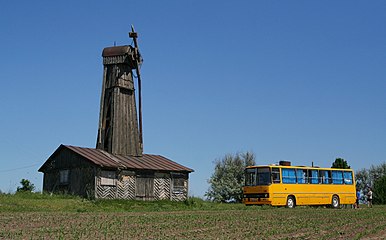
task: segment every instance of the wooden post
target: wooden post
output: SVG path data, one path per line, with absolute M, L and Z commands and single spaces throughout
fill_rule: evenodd
M 139 115 L 139 136 L 141 148 L 143 149 L 143 139 L 142 120 L 142 105 L 141 86 L 141 77 L 140 70 L 139 66 L 141 61 L 141 57 L 139 53 L 139 50 L 137 40 L 138 35 L 136 31 L 135 33 L 134 27 L 135 26 L 131 25 L 131 30 L 133 30 L 129 33 L 129 37 L 133 39 L 135 53 L 134 51 L 136 74 L 137 74 L 138 84 L 138 99 L 139 103 L 138 107 Z

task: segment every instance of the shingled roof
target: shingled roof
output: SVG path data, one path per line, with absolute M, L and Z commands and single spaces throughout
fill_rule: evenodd
M 127 156 L 113 155 L 105 151 L 99 149 L 79 147 L 67 145 L 60 145 L 58 149 L 53 153 L 41 167 L 39 171 L 44 173 L 45 165 L 49 163 L 52 158 L 57 154 L 64 149 L 67 149 L 81 156 L 85 159 L 103 168 L 112 168 L 129 169 L 152 170 L 164 171 L 193 172 L 194 170 L 181 165 L 165 157 L 159 155 L 145 154 L 141 157 Z

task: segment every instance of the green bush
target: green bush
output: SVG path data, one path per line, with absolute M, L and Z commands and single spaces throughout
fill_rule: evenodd
M 374 191 L 374 203 L 379 204 L 386 204 L 386 176 L 384 176 L 375 181 L 374 186 L 373 193 Z
M 22 179 L 20 182 L 21 186 L 22 185 L 21 187 L 17 187 L 17 192 L 33 192 L 35 189 L 34 183 L 33 185 L 28 179 Z
M 215 167 L 214 172 L 208 181 L 210 185 L 209 189 L 205 194 L 208 200 L 216 202 L 234 202 L 239 203 L 242 199 L 242 188 L 244 184 L 244 179 L 245 175 L 244 172 L 246 167 L 249 166 L 255 165 L 255 158 L 254 154 L 250 152 L 245 152 L 247 153 L 229 154 L 225 155 L 222 159 L 217 159 L 215 162 Z

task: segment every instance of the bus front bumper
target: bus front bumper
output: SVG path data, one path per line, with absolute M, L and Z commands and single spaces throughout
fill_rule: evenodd
M 268 198 L 243 198 L 243 203 L 247 205 L 269 205 L 271 204 L 271 200 Z

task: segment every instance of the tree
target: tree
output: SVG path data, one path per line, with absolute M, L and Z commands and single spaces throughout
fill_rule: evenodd
M 17 187 L 17 192 L 32 192 L 35 188 L 34 184 L 33 184 L 28 180 L 26 179 L 23 179 L 20 181 L 20 185 L 21 183 L 22 187 Z
M 336 158 L 336 159 L 333 163 L 331 168 L 347 169 L 350 169 L 350 167 L 347 162 L 347 161 L 342 158 Z
M 360 169 L 362 170 L 358 170 L 355 175 L 356 183 L 357 190 L 358 189 L 365 189 L 369 184 L 370 180 L 369 174 L 367 169 Z
M 386 164 L 385 162 L 377 166 L 371 165 L 370 169 L 362 169 L 358 171 L 355 175 L 357 182 L 357 186 L 361 189 L 363 189 L 374 185 L 376 181 L 384 176 L 386 176 Z
M 376 181 L 377 180 L 382 177 L 386 175 L 386 164 L 385 162 L 377 166 L 372 165 L 368 171 L 369 172 L 369 176 L 371 180 L 370 185 L 373 185 Z
M 217 159 L 215 162 L 215 167 L 214 172 L 208 181 L 208 183 L 211 185 L 205 195 L 209 200 L 219 202 L 228 202 L 230 201 L 241 202 L 242 198 L 242 187 L 244 184 L 244 175 L 245 167 L 255 165 L 255 158 L 254 154 L 250 152 L 244 153 L 238 153 L 234 155 L 230 154 L 225 155 L 222 159 Z
M 386 164 L 385 162 L 377 166 L 371 165 L 370 169 L 362 169 L 356 172 L 355 176 L 357 189 L 358 189 L 363 192 L 364 196 L 366 195 L 369 188 L 369 187 L 373 187 L 374 197 L 374 203 L 378 203 L 382 202 L 380 199 L 376 200 L 378 195 L 378 194 L 382 195 L 383 194 L 382 189 L 379 184 L 380 184 L 381 180 L 385 175 L 386 177 Z M 380 193 L 376 193 L 379 190 L 375 190 L 376 184 L 378 189 L 380 189 Z
M 374 190 L 373 188 L 374 196 L 374 203 L 379 204 L 386 204 L 386 175 L 384 175 L 384 176 L 376 180 L 374 184 Z

